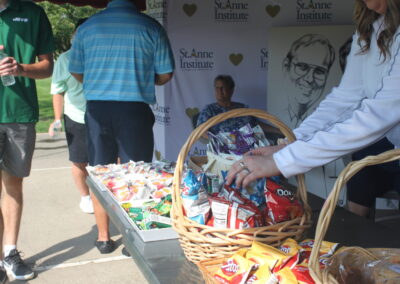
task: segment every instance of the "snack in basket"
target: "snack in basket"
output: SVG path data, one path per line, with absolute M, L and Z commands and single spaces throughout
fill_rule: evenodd
M 270 272 L 270 267 L 266 264 L 259 266 L 259 268 L 258 269 L 254 271 L 254 270 L 251 271 L 245 284 L 278 284 L 278 280 L 275 275 Z
M 272 271 L 275 272 L 281 270 L 285 265 L 293 256 L 297 255 L 297 252 L 293 252 L 292 255 L 287 254 L 279 249 L 273 247 L 256 241 L 253 241 L 250 251 L 247 253 L 247 257 L 249 257 L 258 263 L 263 263 L 261 264 L 267 263 Z
M 287 267 L 284 268 L 274 273 L 278 280 L 278 283 L 281 284 L 298 284 L 298 281 L 296 277 L 292 271 Z
M 265 188 L 265 192 L 266 200 L 268 211 L 267 224 L 271 225 L 290 220 L 303 216 L 303 210 L 302 206 L 298 200 L 294 196 L 293 192 L 272 181 L 271 179 L 267 179 Z
M 229 284 L 238 284 L 245 283 L 248 277 L 250 272 L 256 267 L 256 264 L 240 255 L 236 254 L 224 261 L 224 262 L 214 275 L 213 274 L 214 279 L 218 281 L 218 283 Z
M 308 265 L 309 264 L 303 263 L 298 265 L 297 265 L 291 269 L 292 272 L 296 278 L 299 284 L 314 284 L 315 282 L 312 277 L 311 278 L 310 271 Z
M 334 243 L 326 241 L 322 241 L 319 253 L 320 258 L 326 258 L 332 256 L 338 246 L 338 243 Z M 314 240 L 312 239 L 305 239 L 298 244 L 301 248 L 301 258 L 304 259 L 308 259 L 310 256 L 312 249 L 314 245 Z
M 258 226 L 262 219 L 261 214 L 256 207 L 252 207 L 251 205 L 241 204 L 234 202 L 230 203 L 230 202 L 221 197 L 210 197 L 212 216 L 207 224 L 208 225 L 213 226 L 217 228 L 226 228 L 237 229 L 252 228 Z
M 201 184 L 192 170 L 189 170 L 186 175 L 182 191 L 182 198 L 185 215 L 192 220 L 193 220 L 200 224 L 206 224 L 209 218 L 210 212 L 210 204 L 208 198 L 207 192 L 201 186 Z

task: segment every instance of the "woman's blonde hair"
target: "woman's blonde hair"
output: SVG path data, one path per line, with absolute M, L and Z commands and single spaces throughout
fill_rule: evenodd
M 354 16 L 356 23 L 356 27 L 358 32 L 360 36 L 357 43 L 361 46 L 361 52 L 365 52 L 369 50 L 371 43 L 371 37 L 373 30 L 373 22 L 381 16 L 374 11 L 367 8 L 367 7 L 363 0 L 357 0 L 355 4 Z M 392 43 L 394 35 L 396 31 L 400 24 L 400 0 L 387 0 L 387 8 L 386 12 L 384 16 L 384 23 L 386 27 L 378 36 L 377 44 L 379 48 L 385 59 L 386 57 L 391 55 L 389 48 Z

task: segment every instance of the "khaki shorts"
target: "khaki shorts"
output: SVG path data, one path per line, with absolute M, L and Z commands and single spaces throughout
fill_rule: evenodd
M 27 177 L 30 173 L 33 154 L 35 146 L 36 136 L 35 123 L 2 123 L 0 126 L 0 169 L 5 171 L 14 176 L 19 177 Z

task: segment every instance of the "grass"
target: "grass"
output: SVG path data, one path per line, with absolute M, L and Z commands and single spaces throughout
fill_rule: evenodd
M 38 95 L 39 107 L 39 120 L 36 126 L 36 130 L 39 134 L 44 132 L 47 133 L 50 123 L 53 122 L 54 118 L 52 103 L 52 94 L 51 96 L 50 91 L 51 77 L 46 79 L 36 80 L 37 91 Z

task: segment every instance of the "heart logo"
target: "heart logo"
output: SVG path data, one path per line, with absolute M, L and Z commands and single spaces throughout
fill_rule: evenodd
M 200 112 L 198 108 L 187 108 L 185 111 L 186 115 L 191 119 Z
M 278 5 L 267 5 L 266 8 L 266 12 L 272 17 L 274 17 L 278 15 L 280 11 L 280 6 Z
M 160 161 L 161 159 L 161 153 L 159 151 L 155 150 L 155 154 L 156 160 Z
M 241 54 L 231 54 L 229 57 L 229 59 L 233 65 L 237 66 L 238 65 L 242 62 L 243 58 L 243 55 Z
M 184 4 L 183 6 L 183 10 L 186 14 L 186 15 L 190 17 L 193 16 L 197 9 L 197 8 L 196 4 Z

